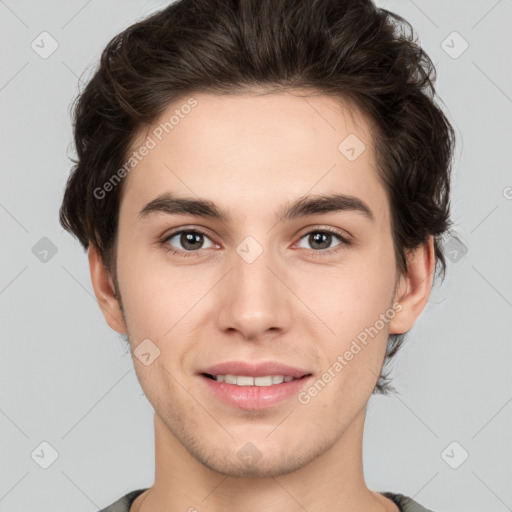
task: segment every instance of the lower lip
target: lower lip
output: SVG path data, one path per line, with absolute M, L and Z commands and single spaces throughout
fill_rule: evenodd
M 311 376 L 306 376 L 300 379 L 295 379 L 289 382 L 284 382 L 280 384 L 275 384 L 271 386 L 239 386 L 223 382 L 219 382 L 202 375 L 199 376 L 213 394 L 222 401 L 236 408 L 251 410 L 259 410 L 271 407 L 298 394 L 301 389 L 310 381 Z

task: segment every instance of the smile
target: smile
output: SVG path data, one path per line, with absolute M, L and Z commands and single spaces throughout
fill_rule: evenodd
M 271 375 L 254 377 L 250 376 L 226 374 L 227 375 L 217 375 L 203 374 L 206 376 L 218 382 L 224 382 L 239 386 L 258 386 L 265 387 L 283 383 L 284 382 L 290 382 L 295 379 L 291 376 L 277 375 Z
M 199 376 L 210 396 L 224 404 L 236 409 L 251 410 L 259 410 L 271 408 L 295 397 L 304 389 L 313 378 L 311 374 L 295 378 L 291 376 L 273 375 L 259 376 L 255 377 L 242 375 L 222 374 L 216 375 L 201 373 Z

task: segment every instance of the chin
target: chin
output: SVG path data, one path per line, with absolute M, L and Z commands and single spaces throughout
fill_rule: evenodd
M 322 454 L 328 446 L 323 447 L 317 442 L 308 447 L 305 443 L 289 444 L 280 442 L 277 446 L 268 439 L 263 438 L 259 439 L 255 438 L 254 442 L 247 441 L 239 442 L 232 440 L 219 446 L 213 447 L 203 442 L 199 444 L 192 443 L 184 447 L 196 460 L 211 470 L 224 475 L 236 478 L 273 478 L 288 474 L 299 470 Z
M 292 457 L 289 454 L 287 458 L 279 457 L 274 454 L 269 458 L 262 454 L 261 458 L 255 461 L 240 460 L 236 454 L 229 457 L 219 458 L 208 456 L 203 457 L 192 454 L 200 462 L 211 470 L 230 477 L 239 478 L 272 478 L 277 477 L 294 472 L 301 468 L 304 464 L 300 456 L 296 454 Z

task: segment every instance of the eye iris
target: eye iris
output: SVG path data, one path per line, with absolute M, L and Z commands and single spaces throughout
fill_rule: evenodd
M 189 232 L 183 232 L 180 237 L 180 242 L 184 248 L 193 250 L 198 248 L 202 245 L 202 234 Z M 197 242 L 199 242 L 199 247 L 197 245 Z M 193 245 L 195 241 L 196 245 Z
M 310 236 L 310 243 L 311 243 L 313 247 L 315 243 L 319 243 L 323 247 L 316 247 L 322 249 L 328 248 L 331 242 L 332 236 L 331 234 L 327 233 L 316 233 L 311 235 Z
M 198 250 L 202 245 L 204 236 L 202 233 L 190 231 L 185 231 L 180 234 L 180 244 L 187 250 Z M 309 241 L 312 246 L 318 244 L 316 248 L 319 249 L 327 249 L 331 244 L 333 235 L 328 232 L 316 232 L 309 235 Z

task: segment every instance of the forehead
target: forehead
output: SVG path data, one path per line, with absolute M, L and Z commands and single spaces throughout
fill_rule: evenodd
M 368 203 L 373 203 L 377 215 L 384 213 L 385 192 L 378 178 L 370 123 L 359 111 L 336 97 L 318 96 L 302 97 L 289 93 L 223 95 L 200 93 L 185 97 L 171 104 L 155 123 L 138 134 L 133 145 L 134 152 L 145 145 L 151 148 L 127 176 L 121 208 L 134 212 L 163 192 L 210 198 L 226 210 L 239 207 L 249 216 L 251 209 L 261 212 L 262 208 L 279 208 L 283 201 L 306 195 L 338 192 L 361 197 Z

